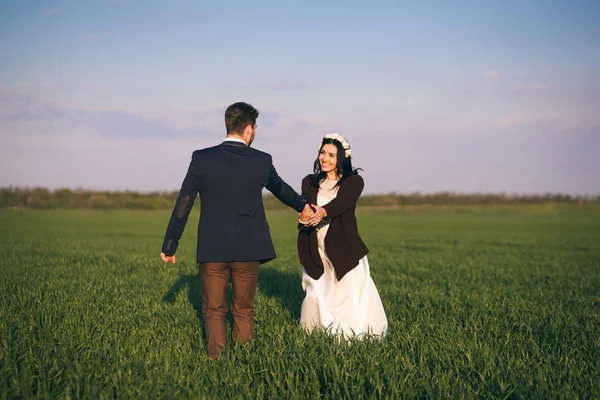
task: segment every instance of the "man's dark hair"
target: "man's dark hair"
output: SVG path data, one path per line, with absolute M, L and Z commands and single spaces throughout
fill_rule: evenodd
M 227 134 L 235 133 L 242 134 L 248 125 L 254 126 L 260 112 L 250 104 L 242 102 L 238 102 L 228 106 L 225 112 L 225 122 Z

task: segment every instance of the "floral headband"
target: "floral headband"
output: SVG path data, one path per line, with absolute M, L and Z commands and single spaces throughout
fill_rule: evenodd
M 323 143 L 325 139 L 334 139 L 340 142 L 342 146 L 345 151 L 345 155 L 347 158 L 351 156 L 351 149 L 347 140 L 342 136 L 337 133 L 331 133 L 326 135 L 321 139 L 320 148 L 323 146 Z

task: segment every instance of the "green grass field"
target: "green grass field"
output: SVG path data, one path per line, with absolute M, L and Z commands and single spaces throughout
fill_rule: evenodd
M 269 222 L 279 258 L 261 267 L 256 305 L 256 331 L 252 344 L 228 349 L 221 360 L 210 362 L 205 352 L 200 309 L 200 289 L 194 257 L 197 211 L 191 216 L 174 266 L 163 264 L 158 258 L 169 212 L 117 211 L 0 211 L 0 398 L 416 398 L 600 398 L 600 209 L 595 206 L 534 206 L 433 208 L 359 212 L 359 229 L 370 250 L 371 271 L 387 312 L 390 330 L 382 343 L 356 342 L 346 345 L 322 334 L 306 335 L 297 325 L 303 295 L 296 252 L 295 213 L 269 212 Z

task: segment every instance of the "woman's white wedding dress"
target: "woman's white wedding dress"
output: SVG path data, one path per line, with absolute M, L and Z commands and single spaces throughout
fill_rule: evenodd
M 329 330 L 334 334 L 348 338 L 365 334 L 383 337 L 387 331 L 388 323 L 380 297 L 371 276 L 367 256 L 363 257 L 355 268 L 348 272 L 339 282 L 336 277 L 333 266 L 327 256 L 324 242 L 330 223 L 326 221 L 317 226 L 318 248 L 324 267 L 324 274 L 317 280 L 312 279 L 303 268 L 302 279 L 302 285 L 306 295 L 302 304 L 300 321 L 302 326 L 309 332 L 316 328 L 323 328 Z M 324 180 L 321 185 L 317 199 L 317 204 L 322 207 L 336 197 L 338 187 L 332 190 L 337 181 Z

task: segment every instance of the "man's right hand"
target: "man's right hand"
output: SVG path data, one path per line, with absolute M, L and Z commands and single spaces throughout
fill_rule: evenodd
M 309 219 L 313 217 L 314 216 L 314 212 L 310 204 L 306 204 L 302 212 L 300 214 L 299 212 L 299 217 L 300 221 L 305 223 L 308 224 Z
M 161 259 L 166 263 L 172 262 L 174 265 L 176 262 L 176 256 L 174 253 L 172 256 L 168 256 L 165 254 L 161 252 Z

